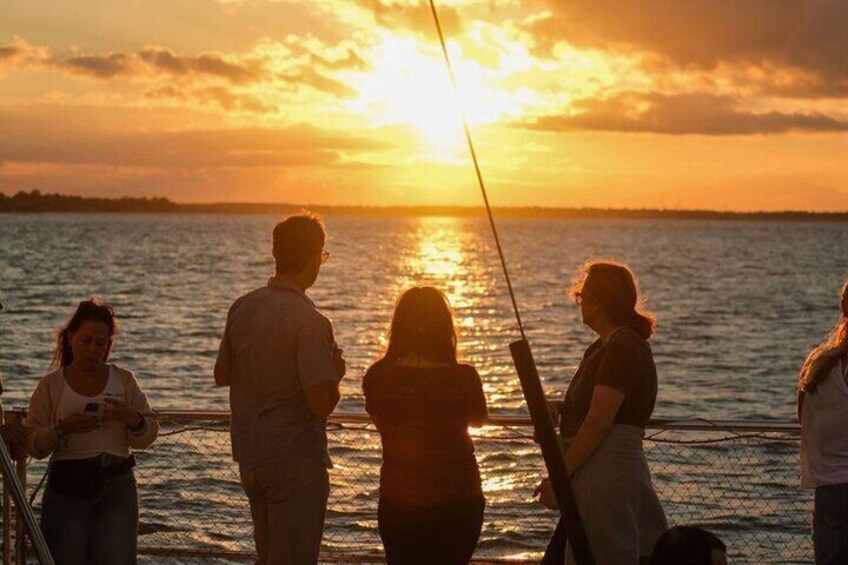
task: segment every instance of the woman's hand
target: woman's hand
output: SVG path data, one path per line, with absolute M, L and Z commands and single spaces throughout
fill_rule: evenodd
M 561 409 L 564 404 L 562 400 L 548 400 L 546 402 L 547 408 L 553 424 L 555 430 L 558 428 L 560 420 Z M 536 433 L 534 427 L 534 434 L 533 438 L 536 443 L 540 441 L 537 433 Z
M 555 428 L 559 426 L 561 414 L 561 410 L 564 404 L 563 400 L 547 400 L 547 407 L 552 421 Z
M 343 356 L 343 349 L 338 347 L 334 347 L 333 354 L 333 361 L 336 374 L 337 378 L 340 380 L 345 376 L 346 372 L 346 364 L 345 360 Z
M 92 414 L 76 413 L 68 416 L 58 421 L 57 427 L 63 434 L 78 434 L 90 432 L 99 427 L 98 417 Z
M 533 495 L 534 497 L 539 496 L 539 503 L 551 510 L 559 510 L 558 502 L 555 495 L 552 484 L 549 478 L 544 478 L 536 488 Z
M 139 420 L 140 413 L 122 400 L 107 398 L 104 401 L 110 405 L 107 409 L 103 417 L 104 421 L 112 420 L 117 421 L 128 427 L 136 424 Z

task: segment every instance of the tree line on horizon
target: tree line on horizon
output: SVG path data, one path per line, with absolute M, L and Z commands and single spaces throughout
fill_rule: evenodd
M 165 197 L 125 197 L 113 198 L 76 196 L 33 190 L 29 192 L 20 191 L 10 197 L 0 190 L 0 213 L 168 213 L 191 214 L 269 214 L 284 215 L 307 208 L 325 215 L 392 216 L 444 216 L 477 217 L 485 216 L 485 209 L 481 207 L 438 206 L 305 206 L 283 203 L 215 203 L 193 204 L 177 203 Z M 539 218 L 605 219 L 673 219 L 688 220 L 707 219 L 742 220 L 807 220 L 848 221 L 848 212 L 835 212 L 829 213 L 796 211 L 774 212 L 732 212 L 701 210 L 572 208 L 536 207 L 497 207 L 495 212 L 497 216 Z
M 20 191 L 11 197 L 0 191 L 0 212 L 152 212 L 179 212 L 179 205 L 164 197 L 140 198 L 129 197 L 115 198 L 96 198 L 57 194 L 45 194 L 36 189 L 30 192 Z

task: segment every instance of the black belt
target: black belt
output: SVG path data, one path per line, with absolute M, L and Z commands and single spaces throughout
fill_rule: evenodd
M 107 465 L 102 467 L 102 475 L 104 479 L 110 479 L 122 476 L 130 472 L 135 467 L 136 463 L 135 457 L 132 453 L 130 456 L 115 464 Z

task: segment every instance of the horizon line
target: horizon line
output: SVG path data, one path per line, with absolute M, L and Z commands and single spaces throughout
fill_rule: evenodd
M 330 204 L 279 202 L 221 201 L 193 202 L 179 201 L 161 196 L 88 196 L 69 194 L 19 191 L 11 196 L 0 190 L 0 212 L 112 212 L 260 214 L 295 210 L 312 210 L 330 215 L 404 215 L 423 216 L 427 215 L 470 216 L 485 215 L 485 205 L 437 204 Z M 655 217 L 704 219 L 774 217 L 827 218 L 848 219 L 848 210 L 827 211 L 790 209 L 776 210 L 726 210 L 702 208 L 646 208 L 585 206 L 549 206 L 538 204 L 493 206 L 493 211 L 510 216 L 541 217 L 625 217 L 640 218 Z

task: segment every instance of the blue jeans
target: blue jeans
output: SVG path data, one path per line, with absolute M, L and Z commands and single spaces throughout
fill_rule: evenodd
M 248 497 L 254 526 L 254 537 L 260 565 L 314 565 L 318 562 L 329 490 L 329 478 L 325 463 L 319 458 L 293 457 L 286 460 L 256 468 L 240 467 L 240 476 L 243 487 Z
M 139 510 L 136 482 L 132 471 L 124 475 L 106 480 L 103 492 L 95 498 L 91 499 L 64 496 L 47 487 L 42 498 L 41 527 L 56 565 L 134 565 L 136 561 L 137 538 Z
M 813 536 L 815 555 L 815 561 L 817 565 L 843 565 L 848 563 L 848 484 L 819 486 L 815 490 L 815 496 L 813 526 Z

